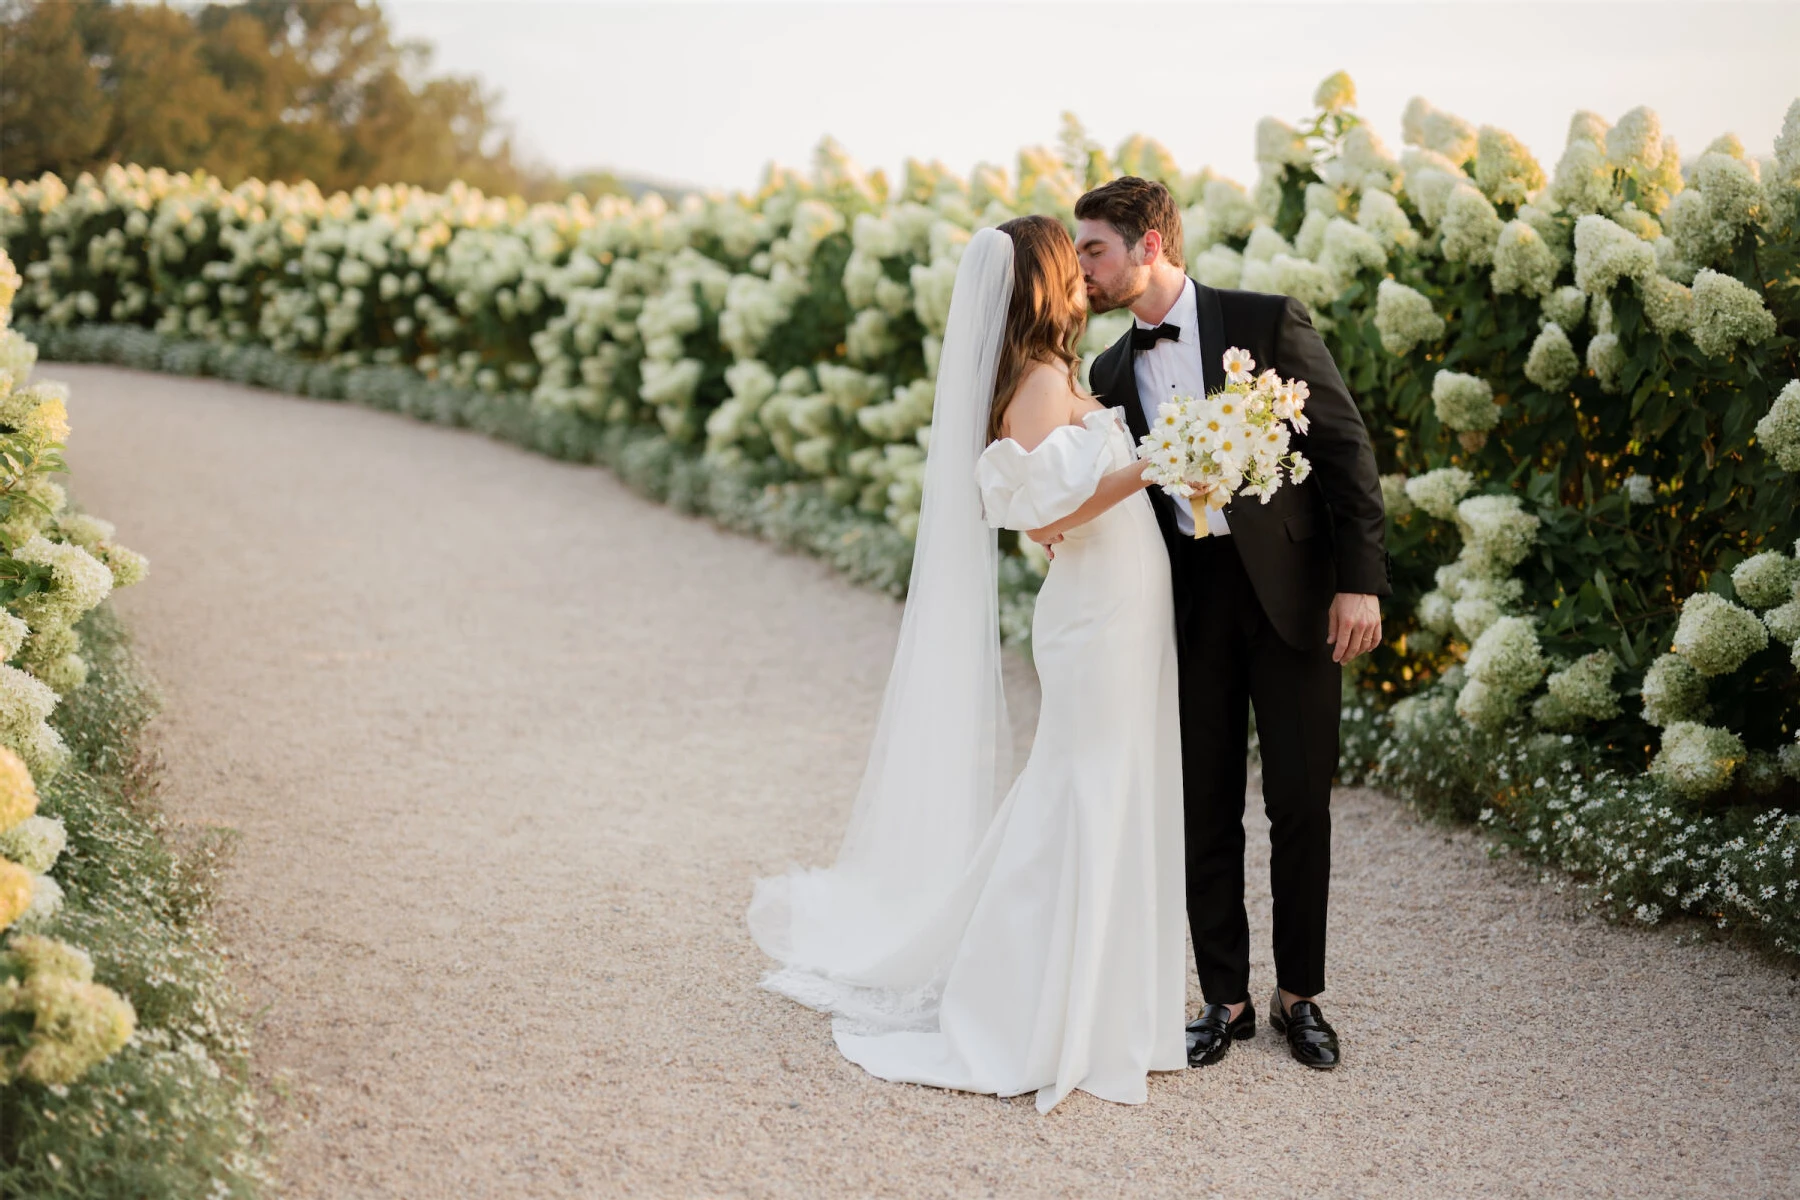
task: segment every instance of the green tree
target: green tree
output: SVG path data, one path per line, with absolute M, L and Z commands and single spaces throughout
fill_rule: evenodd
M 102 79 L 87 50 L 83 27 L 89 22 L 88 5 L 68 4 L 32 5 L 25 0 L 0 0 L 0 175 L 33 175 L 65 166 L 70 161 L 90 161 L 104 145 L 111 102 L 103 90 Z
M 381 7 L 366 0 L 260 0 L 189 8 L 92 0 L 0 0 L 0 175 L 27 178 L 49 171 L 67 177 L 117 161 L 211 173 L 231 184 L 248 177 L 313 181 L 328 191 L 381 182 L 407 182 L 440 189 L 456 178 L 492 192 L 561 195 L 553 175 L 518 163 L 509 133 L 496 117 L 497 96 L 471 77 L 430 75 L 431 48 L 420 42 L 395 42 Z

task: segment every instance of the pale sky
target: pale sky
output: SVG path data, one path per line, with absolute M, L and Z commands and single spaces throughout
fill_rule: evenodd
M 1072 110 L 1109 150 L 1134 131 L 1162 140 L 1188 172 L 1208 164 L 1247 183 L 1254 179 L 1253 129 L 1260 116 L 1303 117 L 1318 81 L 1340 67 L 1353 74 L 1361 110 L 1393 152 L 1400 150 L 1399 112 L 1415 94 L 1476 124 L 1497 124 L 1525 140 L 1548 171 L 1560 153 L 1571 114 L 1586 107 L 1611 120 L 1640 103 L 1654 107 L 1689 158 L 1720 132 L 1737 132 L 1753 155 L 1768 154 L 1787 107 L 1800 93 L 1800 3 L 1411 3 L 1151 4 L 1056 0 L 1007 4 L 839 1 L 827 3 L 603 3 L 584 0 L 387 0 L 395 32 L 434 43 L 436 69 L 475 74 L 504 94 L 500 108 L 528 152 L 565 170 L 597 167 L 726 190 L 755 187 L 768 161 L 804 167 L 822 134 L 836 137 L 862 165 L 897 171 L 907 156 L 941 160 L 961 174 L 982 160 L 1011 167 L 1020 145 L 1054 143 L 1062 110 Z

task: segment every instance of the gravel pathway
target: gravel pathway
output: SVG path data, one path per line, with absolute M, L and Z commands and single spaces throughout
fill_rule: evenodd
M 1422 824 L 1381 794 L 1338 793 L 1329 1012 L 1347 1045 L 1346 1065 L 1322 1077 L 1291 1063 L 1266 1028 L 1216 1068 L 1154 1078 L 1148 1105 L 1124 1109 L 1078 1094 L 1047 1119 L 1030 1104 L 875 1082 L 836 1055 L 825 1019 L 755 988 L 763 964 L 740 919 L 754 876 L 830 858 L 857 781 L 898 624 L 898 605 L 839 580 L 828 569 L 636 499 L 604 471 L 555 463 L 465 432 L 212 382 L 55 364 L 44 372 L 72 383 L 74 491 L 153 560 L 152 579 L 119 600 L 169 698 L 159 725 L 173 816 L 242 831 L 219 917 L 259 1016 L 260 1068 L 284 1128 L 281 1169 L 289 1197 L 1238 1196 L 1791 1196 L 1799 1194 L 1800 987 L 1794 974 L 1729 946 L 1601 925 L 1468 834 Z M 1256 1000 L 1271 986 L 1266 891 L 1253 900 Z M 1036 700 L 1028 669 L 1015 663 L 1013 705 L 1026 728 Z M 1252 881 L 1265 884 L 1259 828 L 1251 836 Z

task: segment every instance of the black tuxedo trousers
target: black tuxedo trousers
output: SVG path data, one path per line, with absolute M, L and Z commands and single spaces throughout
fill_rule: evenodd
M 1176 615 L 1185 800 L 1187 909 L 1202 991 L 1207 1003 L 1232 1004 L 1249 997 L 1249 927 L 1244 903 L 1248 717 L 1253 707 L 1260 745 L 1264 806 L 1270 822 L 1270 876 L 1273 901 L 1273 943 L 1278 987 L 1303 997 L 1324 991 L 1330 840 L 1329 794 L 1339 758 L 1340 672 L 1329 645 L 1299 650 L 1281 638 L 1271 624 L 1245 570 L 1234 536 L 1170 540 Z

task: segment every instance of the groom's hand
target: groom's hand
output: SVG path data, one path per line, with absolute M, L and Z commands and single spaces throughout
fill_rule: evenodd
M 1330 607 L 1327 642 L 1333 645 L 1333 661 L 1341 665 L 1371 650 L 1381 642 L 1381 617 L 1378 597 L 1369 594 L 1337 593 Z

